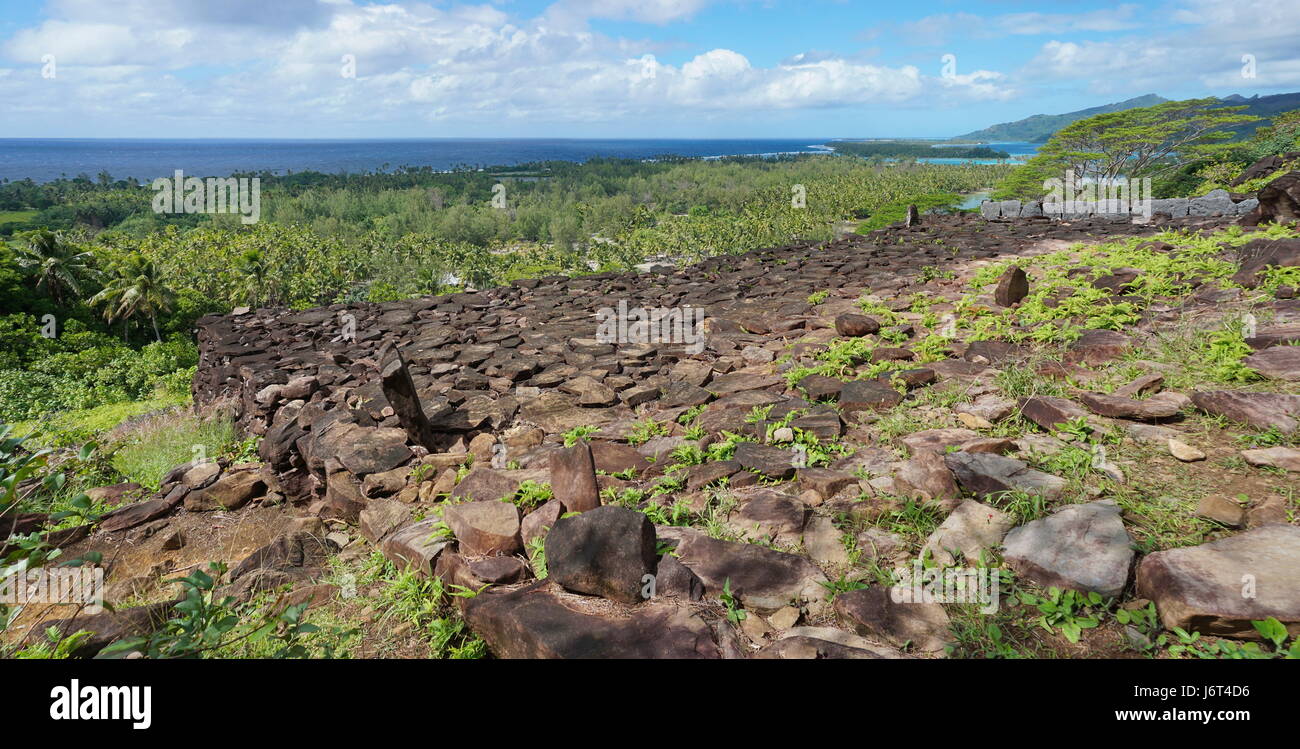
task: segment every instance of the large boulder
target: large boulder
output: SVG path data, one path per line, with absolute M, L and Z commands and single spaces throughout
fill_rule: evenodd
M 1123 525 L 1119 509 L 1113 502 L 1101 501 L 1085 504 L 1068 506 L 1047 517 L 1032 521 L 1009 532 L 1006 537 L 1004 559 L 1017 574 L 1042 586 L 1098 593 L 1108 597 L 1118 596 L 1125 588 L 1133 558 L 1132 540 Z
M 1257 194 L 1258 204 L 1255 209 L 1241 219 L 1240 223 L 1247 226 L 1255 226 L 1261 223 L 1288 223 L 1300 220 L 1300 171 L 1293 171 L 1274 179 L 1259 190 Z
M 548 574 L 551 579 L 569 591 L 599 596 L 631 605 L 644 599 L 642 593 L 655 572 L 657 555 L 655 528 L 645 514 L 631 509 L 612 505 L 595 508 L 579 515 L 558 519 L 544 541 Z
M 720 658 L 721 654 L 708 624 L 683 605 L 668 600 L 647 602 L 633 607 L 565 593 L 554 582 L 543 581 L 512 591 L 489 590 L 466 601 L 464 618 L 476 634 L 483 638 L 494 655 L 501 658 L 556 659 L 673 659 Z
M 1198 546 L 1155 552 L 1144 558 L 1137 568 L 1136 582 L 1138 594 L 1155 602 L 1165 628 L 1179 627 L 1204 634 L 1256 639 L 1260 637 L 1250 622 L 1275 616 L 1294 635 L 1300 635 L 1300 528 L 1282 524 L 1269 524 L 1262 527 Z

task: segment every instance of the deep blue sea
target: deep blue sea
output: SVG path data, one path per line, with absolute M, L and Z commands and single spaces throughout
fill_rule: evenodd
M 594 157 L 649 159 L 669 155 L 696 157 L 820 152 L 827 139 L 726 139 L 704 140 L 651 139 L 466 139 L 391 140 L 269 140 L 221 139 L 184 140 L 120 139 L 0 139 L 0 178 L 45 181 L 84 174 L 94 178 L 103 170 L 115 178 L 133 177 L 146 182 L 181 169 L 189 176 L 222 176 L 241 171 L 356 173 L 395 169 L 404 166 L 426 166 L 441 170 L 463 167 L 507 166 L 546 160 L 584 161 Z
M 190 176 L 225 176 L 237 172 L 270 172 L 282 175 L 291 172 L 357 173 L 390 170 L 405 166 L 427 166 L 439 171 L 464 167 L 508 166 L 546 160 L 584 161 L 594 157 L 648 159 L 672 155 L 698 157 L 824 152 L 830 139 L 809 138 L 789 139 L 410 139 L 370 140 L 141 139 L 0 139 L 0 179 L 33 179 L 40 182 L 83 174 L 93 178 L 103 171 L 117 179 L 132 177 L 144 181 L 171 176 L 178 168 Z M 1038 148 L 1033 143 L 989 144 L 1014 155 L 1033 154 Z M 939 163 L 959 163 L 968 160 L 939 158 L 923 160 Z

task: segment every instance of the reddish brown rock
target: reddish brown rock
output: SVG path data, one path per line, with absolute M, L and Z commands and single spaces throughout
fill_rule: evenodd
M 1132 340 L 1126 335 L 1112 330 L 1094 330 L 1086 332 L 1068 347 L 1066 361 L 1091 365 L 1100 364 L 1123 357 L 1133 349 Z
M 480 556 L 513 554 L 521 550 L 519 509 L 509 502 L 488 500 L 451 505 L 445 509 L 445 519 L 459 542 L 462 553 Z
M 649 597 L 642 595 L 655 572 L 657 556 L 655 529 L 644 513 L 618 506 L 603 506 L 578 515 L 559 519 L 546 537 L 545 548 L 549 578 L 569 591 L 594 595 L 629 604 L 635 604 Z
M 1209 413 L 1223 416 L 1233 421 L 1241 422 L 1262 430 L 1274 428 L 1286 435 L 1296 431 L 1300 417 L 1300 395 L 1260 392 L 1220 391 L 1198 391 L 1191 394 L 1193 405 Z
M 585 512 L 601 506 L 598 482 L 591 448 L 584 441 L 578 441 L 574 446 L 550 453 L 550 465 L 551 483 L 555 498 L 560 501 L 568 512 Z
M 597 659 L 662 658 L 671 659 L 720 658 L 722 654 L 707 624 L 683 605 L 667 600 L 628 606 L 564 593 L 551 581 L 542 581 L 514 591 L 487 591 L 467 601 L 464 616 L 472 629 L 486 641 L 492 653 L 500 658 Z
M 1300 570 L 1300 527 L 1272 524 L 1198 546 L 1161 551 L 1147 555 L 1138 566 L 1136 578 L 1138 594 L 1155 602 L 1163 624 L 1168 630 L 1177 627 L 1207 635 L 1260 639 L 1252 623 L 1272 616 L 1287 626 L 1292 635 L 1300 635 L 1300 586 L 1294 585 Z
M 842 337 L 859 337 L 876 333 L 880 330 L 880 323 L 873 318 L 861 314 L 845 313 L 836 317 L 834 323 L 836 331 Z
M 1029 291 L 1028 279 L 1024 270 L 1018 266 L 1011 266 L 1000 276 L 994 293 L 994 297 L 997 304 L 1004 307 L 1010 307 L 1018 303 L 1028 295 Z

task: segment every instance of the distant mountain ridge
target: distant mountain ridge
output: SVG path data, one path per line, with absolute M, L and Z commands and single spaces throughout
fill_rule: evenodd
M 1012 122 L 999 123 L 983 129 L 955 137 L 952 141 L 1018 142 L 1045 143 L 1055 132 L 1080 119 L 1100 114 L 1156 105 L 1169 100 L 1156 94 L 1148 94 L 1123 101 L 1056 115 L 1040 114 Z M 1225 105 L 1246 105 L 1247 109 L 1242 112 L 1268 120 L 1280 113 L 1300 108 L 1300 92 L 1262 96 L 1244 97 L 1236 94 L 1221 98 Z M 1269 125 L 1269 121 L 1259 121 L 1240 126 L 1234 130 L 1239 136 L 1249 136 L 1256 128 Z
M 1012 122 L 1001 123 L 954 138 L 954 140 L 975 140 L 993 142 L 1026 142 L 1035 143 L 1046 142 L 1052 134 L 1077 120 L 1100 114 L 1156 105 L 1168 100 L 1155 94 L 1148 94 L 1123 101 L 1056 115 L 1039 114 Z

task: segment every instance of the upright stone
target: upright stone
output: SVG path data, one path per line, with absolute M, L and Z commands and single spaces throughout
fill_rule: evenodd
M 1029 292 L 1028 280 L 1025 271 L 1017 265 L 1006 270 L 999 279 L 994 296 L 997 304 L 1004 307 L 1009 307 L 1023 300 Z
M 410 441 L 432 451 L 436 448 L 433 429 L 421 405 L 413 380 L 401 355 L 396 346 L 389 344 L 380 354 L 380 375 L 381 385 L 385 398 L 393 409 L 402 427 L 406 432 Z
M 554 495 L 564 506 L 567 512 L 584 512 L 600 507 L 599 487 L 591 449 L 585 441 L 579 441 L 572 447 L 551 452 L 550 457 L 551 484 Z

